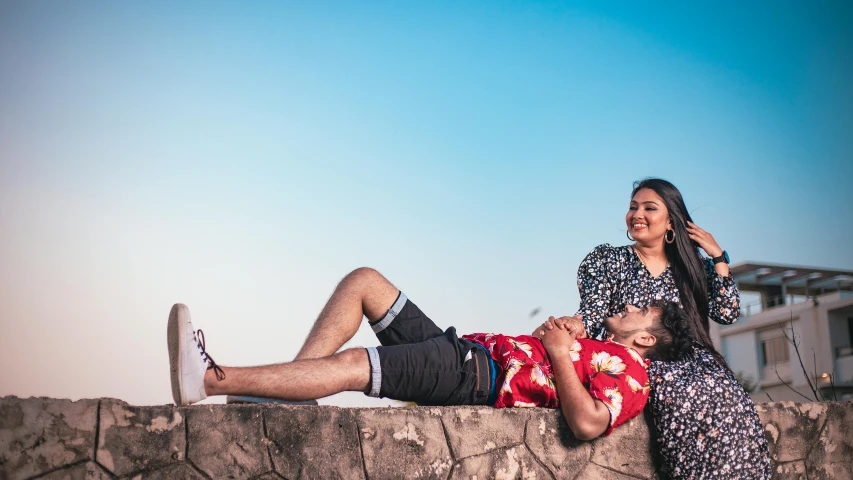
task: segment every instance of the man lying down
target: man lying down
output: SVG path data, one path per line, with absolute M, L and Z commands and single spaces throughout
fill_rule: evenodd
M 368 395 L 428 405 L 490 405 L 496 407 L 559 407 L 577 439 L 588 440 L 607 434 L 642 411 L 650 393 L 646 367 L 650 359 L 676 360 L 693 348 L 686 315 L 676 303 L 656 303 L 640 309 L 629 305 L 624 311 L 607 319 L 605 325 L 610 336 L 605 342 L 587 338 L 580 317 L 551 317 L 530 335 L 511 336 L 479 333 L 458 337 L 453 326 L 442 332 L 415 304 L 374 269 L 360 268 L 345 276 L 331 296 L 294 361 L 266 366 L 230 367 L 217 365 L 206 351 L 203 332 L 194 330 L 188 307 L 176 303 L 169 314 L 167 335 L 173 396 L 177 405 L 190 405 L 213 395 L 241 395 L 296 401 L 316 399 L 345 391 L 360 391 Z M 354 335 L 365 316 L 382 346 L 337 350 Z

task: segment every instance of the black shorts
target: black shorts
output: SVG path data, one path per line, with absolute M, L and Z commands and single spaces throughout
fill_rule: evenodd
M 371 383 L 369 396 L 390 398 L 403 401 L 412 401 L 422 405 L 479 405 L 486 404 L 492 389 L 488 358 L 484 349 L 479 347 L 473 342 L 458 338 L 453 326 L 442 332 L 419 308 L 400 292 L 395 302 L 384 317 L 371 325 L 382 346 L 367 348 L 371 366 Z

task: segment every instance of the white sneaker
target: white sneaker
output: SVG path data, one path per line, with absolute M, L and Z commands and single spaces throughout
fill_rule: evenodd
M 178 405 L 189 405 L 199 402 L 207 397 L 204 387 L 204 374 L 210 368 L 214 369 L 218 379 L 224 379 L 224 373 L 206 352 L 203 332 L 193 330 L 189 309 L 184 304 L 175 304 L 171 309 L 168 321 L 167 335 L 171 375 L 171 383 L 174 402 Z

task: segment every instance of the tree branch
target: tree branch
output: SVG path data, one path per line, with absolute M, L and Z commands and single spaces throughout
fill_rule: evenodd
M 789 337 L 784 325 L 781 321 L 778 323 L 786 340 L 794 346 L 795 352 L 799 363 L 807 384 L 815 397 L 815 401 L 820 401 L 821 397 L 818 392 L 815 385 L 812 381 L 803 363 L 801 354 L 799 350 L 799 345 L 793 330 L 793 315 L 791 312 L 790 324 L 791 336 Z M 789 388 L 791 388 L 789 384 Z
M 781 379 L 781 377 L 778 372 L 778 371 L 775 364 L 774 367 L 774 373 L 775 371 L 777 377 L 783 385 L 784 385 L 789 389 L 797 394 L 801 396 L 808 401 L 809 401 L 813 400 L 811 399 L 795 389 L 788 383 Z M 817 400 L 817 396 L 816 395 L 815 400 Z M 769 393 L 768 396 L 769 398 Z
M 816 352 L 812 348 L 813 354 L 814 375 L 815 381 L 815 385 L 819 392 L 820 392 L 822 401 L 826 401 L 827 399 L 820 388 L 819 388 L 817 384 L 817 380 L 816 359 Z

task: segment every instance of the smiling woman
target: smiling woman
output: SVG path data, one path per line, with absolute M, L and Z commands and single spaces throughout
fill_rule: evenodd
M 690 334 L 694 339 L 691 356 L 673 361 L 653 361 L 648 370 L 652 389 L 649 401 L 663 463 L 662 468 L 671 478 L 741 478 L 758 479 L 771 478 L 771 469 L 766 440 L 754 405 L 714 347 L 709 335 L 709 318 L 719 323 L 730 324 L 738 319 L 739 294 L 729 270 L 725 253 L 710 234 L 693 224 L 680 193 L 671 183 L 657 178 L 635 183 L 625 220 L 633 245 L 615 247 L 605 244 L 598 247 L 585 258 L 578 270 L 578 284 L 581 295 L 580 315 L 590 336 L 603 337 L 605 319 L 623 311 L 646 307 L 662 300 L 679 304 L 689 319 Z M 700 248 L 714 259 L 699 256 Z

